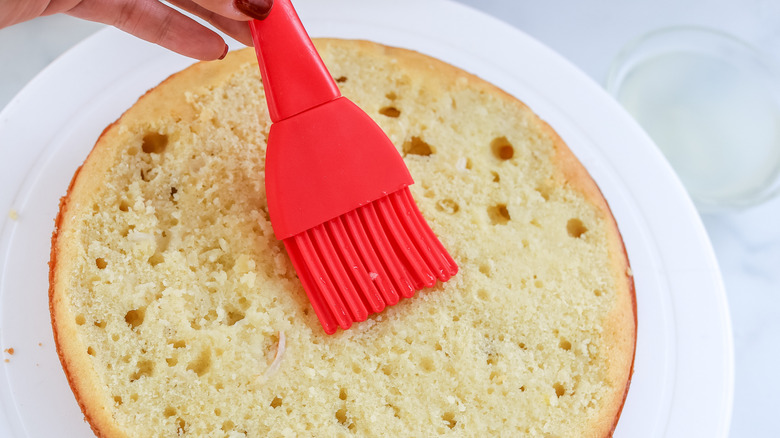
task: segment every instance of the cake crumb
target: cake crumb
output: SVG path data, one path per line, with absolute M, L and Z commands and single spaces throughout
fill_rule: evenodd
M 13 209 L 10 209 L 8 215 L 8 216 L 10 219 L 15 221 L 18 220 L 18 214 L 17 210 Z
M 11 347 L 6 349 L 3 351 L 10 355 L 13 355 L 15 351 L 13 347 Z
M 9 363 L 10 361 L 10 360 L 6 358 L 5 360 L 4 358 L 4 362 L 6 363 Z

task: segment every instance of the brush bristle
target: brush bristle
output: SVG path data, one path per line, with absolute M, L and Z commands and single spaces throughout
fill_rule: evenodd
M 437 280 L 444 282 L 457 273 L 458 267 L 430 228 L 418 209 L 407 187 L 343 215 L 284 240 L 289 255 L 312 305 L 326 333 L 333 334 L 339 328 L 348 329 L 352 323 L 366 320 L 370 314 L 380 312 L 387 306 L 396 304 L 402 298 L 412 297 L 417 290 L 435 285 Z

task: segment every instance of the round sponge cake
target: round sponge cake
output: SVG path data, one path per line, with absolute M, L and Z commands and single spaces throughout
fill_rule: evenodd
M 74 394 L 96 435 L 107 437 L 414 436 L 553 436 L 600 437 L 612 434 L 625 398 L 632 370 L 636 335 L 636 310 L 632 276 L 618 228 L 597 186 L 555 132 L 519 101 L 477 77 L 419 53 L 363 41 L 316 40 L 321 55 L 344 93 L 380 124 L 403 156 L 416 182 L 410 189 L 423 215 L 461 268 L 457 276 L 331 336 L 324 334 L 280 242 L 275 239 L 267 213 L 264 184 L 265 142 L 270 122 L 253 50 L 232 51 L 223 61 L 195 64 L 152 89 L 104 132 L 63 198 L 53 238 L 50 268 L 50 307 L 58 352 Z

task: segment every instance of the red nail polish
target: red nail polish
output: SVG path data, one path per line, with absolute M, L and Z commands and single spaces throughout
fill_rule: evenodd
M 251 18 L 261 20 L 267 17 L 273 5 L 273 0 L 234 0 L 233 2 L 236 9 Z
M 228 53 L 229 49 L 229 47 L 226 43 L 224 50 L 222 54 L 218 59 L 221 60 L 225 58 Z

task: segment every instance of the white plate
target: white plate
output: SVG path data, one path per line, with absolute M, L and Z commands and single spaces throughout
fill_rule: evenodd
M 731 331 L 725 294 L 714 255 L 696 211 L 670 167 L 643 131 L 602 89 L 560 56 L 511 26 L 469 8 L 443 0 L 378 2 L 354 0 L 296 1 L 302 19 L 312 35 L 368 39 L 430 54 L 485 78 L 527 103 L 556 129 L 598 182 L 618 221 L 635 275 L 638 305 L 639 332 L 634 377 L 616 433 L 617 437 L 726 436 L 730 421 L 733 386 L 733 364 Z M 69 388 L 54 349 L 47 303 L 49 241 L 59 201 L 73 173 L 87 155 L 98 135 L 145 91 L 192 62 L 109 28 L 82 42 L 42 72 L 0 114 L 0 347 L 16 350 L 7 363 L 0 362 L 0 437 L 92 437 Z M 18 211 L 18 220 L 9 219 L 9 210 Z

